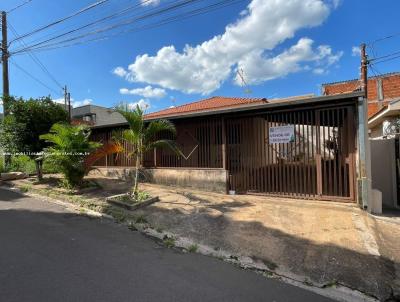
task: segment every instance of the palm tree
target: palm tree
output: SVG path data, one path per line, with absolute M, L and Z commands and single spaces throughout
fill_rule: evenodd
M 125 118 L 129 125 L 129 129 L 126 129 L 119 133 L 114 134 L 114 141 L 122 147 L 122 142 L 126 142 L 132 151 L 127 154 L 135 158 L 135 172 L 134 185 L 130 194 L 136 198 L 138 194 L 138 180 L 140 165 L 144 154 L 149 151 L 153 150 L 155 148 L 162 148 L 167 147 L 171 149 L 176 153 L 180 153 L 176 145 L 173 140 L 163 139 L 159 139 L 160 135 L 169 133 L 175 137 L 176 133 L 176 128 L 170 121 L 162 119 L 146 123 L 144 119 L 144 111 L 138 106 L 132 110 L 129 106 L 125 104 L 117 107 L 116 110 L 118 112 Z M 119 151 L 124 151 L 123 146 Z

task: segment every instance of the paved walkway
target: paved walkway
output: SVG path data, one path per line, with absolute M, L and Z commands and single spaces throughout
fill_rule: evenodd
M 0 301 L 132 301 L 332 301 L 313 293 L 272 279 L 267 279 L 255 273 L 242 270 L 218 260 L 194 254 L 186 254 L 159 246 L 151 240 L 107 220 L 92 219 L 73 213 L 59 206 L 4 190 L 0 188 Z

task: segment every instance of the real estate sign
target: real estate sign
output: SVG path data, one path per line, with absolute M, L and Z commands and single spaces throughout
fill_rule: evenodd
M 269 144 L 287 143 L 294 142 L 295 136 L 294 125 L 285 125 L 287 126 L 283 126 L 271 127 L 269 129 Z

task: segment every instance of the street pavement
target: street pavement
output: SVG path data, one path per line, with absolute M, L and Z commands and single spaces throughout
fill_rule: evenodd
M 151 239 L 109 220 L 92 218 L 74 213 L 61 206 L 0 188 L 0 301 L 10 302 L 15 301 L 108 301 L 263 301 L 333 301 L 314 293 L 274 279 L 269 279 L 253 272 L 244 270 L 210 257 L 206 257 L 198 254 L 187 254 L 161 246 Z

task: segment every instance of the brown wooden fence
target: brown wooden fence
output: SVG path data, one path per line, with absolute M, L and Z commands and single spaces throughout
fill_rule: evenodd
M 354 201 L 355 173 L 355 110 L 352 105 L 321 107 L 295 110 L 277 110 L 245 116 L 210 117 L 174 120 L 178 133 L 176 141 L 183 155 L 178 155 L 170 150 L 164 149 L 155 150 L 145 155 L 143 162 L 144 167 L 184 168 L 214 168 L 227 169 L 229 176 L 227 189 L 234 190 L 239 193 L 254 193 L 305 198 L 337 199 Z M 284 126 L 293 127 L 293 142 L 273 143 L 269 136 L 270 128 Z M 126 151 L 125 154 L 109 156 L 97 164 L 104 166 L 134 166 L 134 160 L 128 157 Z M 112 130 L 93 132 L 93 139 L 104 142 L 112 138 Z

